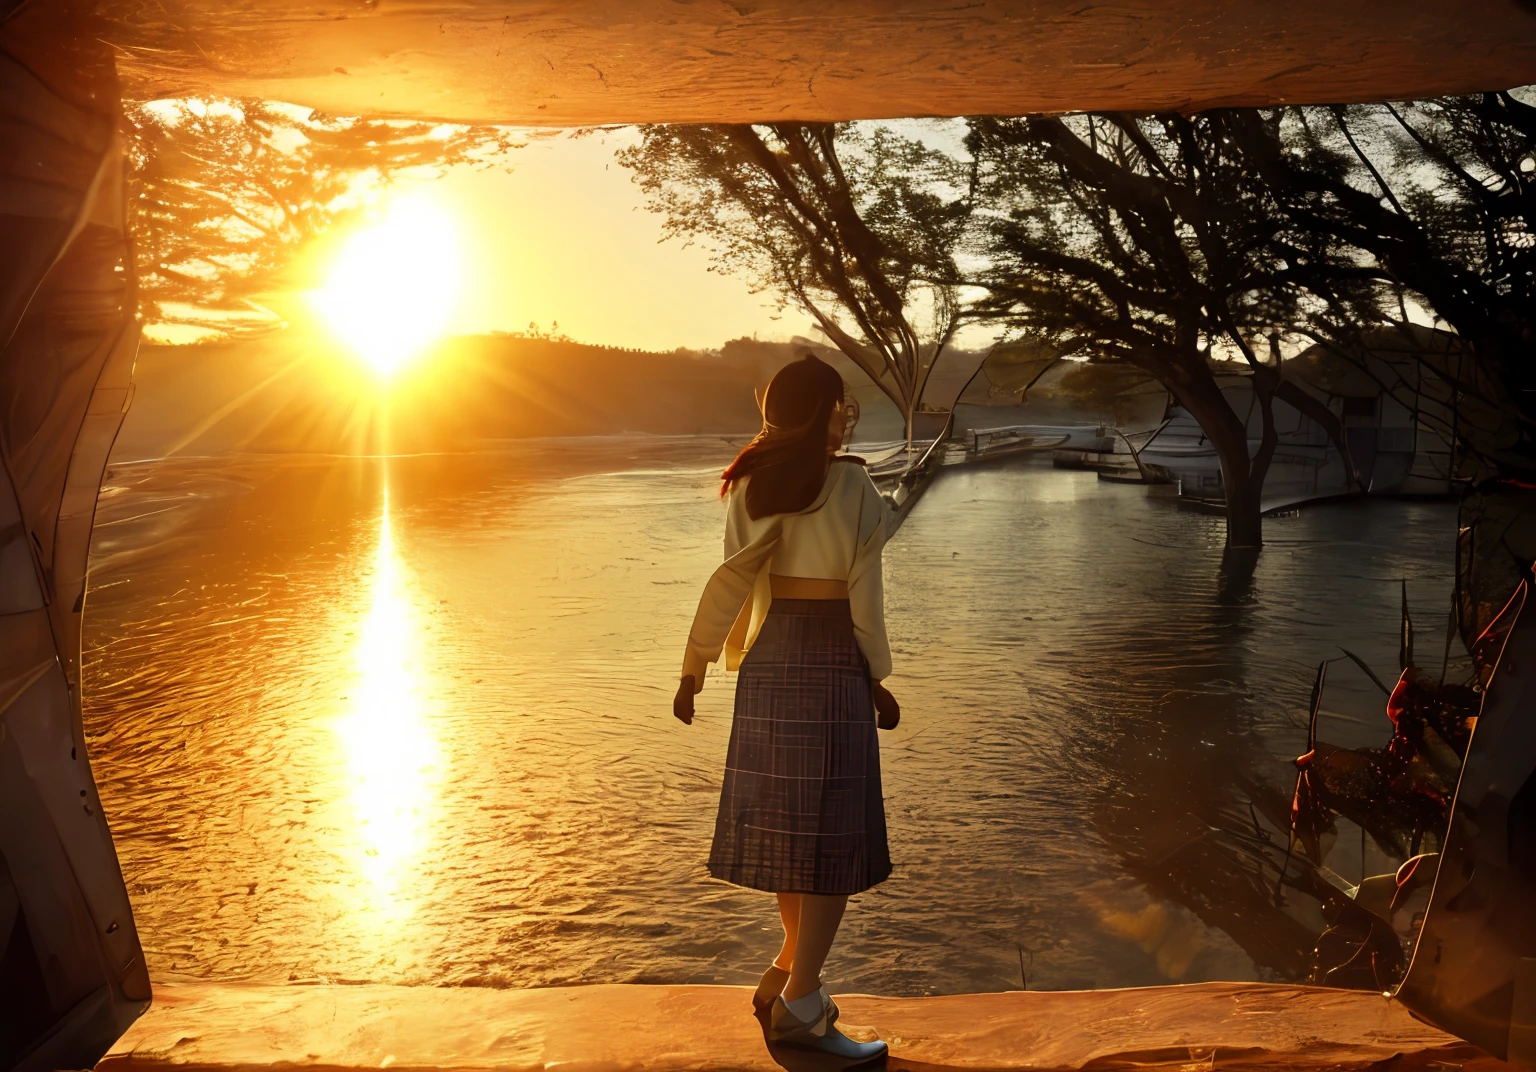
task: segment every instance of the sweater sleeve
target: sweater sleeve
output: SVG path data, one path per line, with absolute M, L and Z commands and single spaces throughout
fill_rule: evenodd
M 681 676 L 693 676 L 695 693 L 702 691 L 706 667 L 718 659 L 732 628 L 751 594 L 758 577 L 770 559 L 783 531 L 783 515 L 776 515 L 755 521 L 745 513 L 744 494 L 734 493 L 729 500 L 725 542 L 725 560 L 710 577 L 701 596 L 686 647 Z
M 884 620 L 882 556 L 888 527 L 889 506 L 863 471 L 855 554 L 848 581 L 850 607 L 856 639 L 869 665 L 872 679 L 881 681 L 891 673 L 892 661 Z

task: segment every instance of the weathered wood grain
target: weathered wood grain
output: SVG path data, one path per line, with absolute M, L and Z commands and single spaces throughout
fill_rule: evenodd
M 338 113 L 548 125 L 1037 113 L 1092 109 L 1191 110 L 1215 106 L 1402 99 L 1536 83 L 1536 6 L 1528 0 L 1026 0 L 436 0 L 108 0 L 106 38 L 117 46 L 129 96 L 142 98 L 184 93 L 248 94 L 297 102 Z
M 382 986 L 269 986 L 190 982 L 157 986 L 154 1006 L 97 1066 L 97 1072 L 154 1072 L 393 1069 L 517 1072 L 559 1068 L 565 1072 L 669 1072 L 673 1070 L 777 1072 L 751 1011 L 748 990 L 734 987 L 609 985 L 531 990 Z M 1085 1072 L 1262 1072 L 1507 1070 L 1510 1066 L 1413 1019 L 1403 1008 L 1373 993 L 1250 983 L 1203 984 L 1100 991 L 981 994 L 911 999 L 839 995 L 844 1029 L 859 1037 L 881 1036 L 891 1045 L 890 1072 L 1078 1070 Z M 780 1051 L 787 1069 L 825 1067 Z

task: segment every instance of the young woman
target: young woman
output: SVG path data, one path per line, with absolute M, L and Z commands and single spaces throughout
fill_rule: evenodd
M 763 429 L 722 474 L 726 505 L 725 560 L 706 585 L 688 641 L 674 714 L 690 724 L 707 665 L 726 652 L 727 669 L 739 669 L 732 730 L 709 867 L 711 875 L 732 883 L 777 894 L 785 941 L 754 994 L 755 1008 L 768 1015 L 769 1038 L 859 1062 L 884 1055 L 884 1042 L 858 1043 L 836 1031 L 837 1009 L 819 977 L 849 898 L 890 875 L 875 726 L 894 727 L 900 710 L 880 681 L 890 673 L 891 657 L 884 627 L 881 559 L 889 511 L 858 458 L 837 455 L 858 414 L 836 370 L 809 353 L 776 373 L 762 401 Z

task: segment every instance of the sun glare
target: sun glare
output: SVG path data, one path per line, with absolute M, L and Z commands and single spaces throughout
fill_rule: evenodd
M 381 377 L 392 376 L 444 331 L 458 288 L 459 251 L 451 219 L 428 200 L 417 198 L 396 201 L 380 219 L 353 234 L 338 253 L 324 286 L 314 294 L 314 304 L 333 332 Z
M 350 689 L 352 708 L 336 725 L 353 782 L 352 804 L 355 810 L 357 867 L 369 881 L 358 908 L 369 908 L 374 918 L 397 919 L 413 912 L 415 890 L 411 883 L 418 860 L 429 844 L 439 747 L 427 711 L 426 650 L 409 589 L 407 571 L 393 543 L 386 490 L 367 611 L 360 623 L 355 653 L 357 674 Z

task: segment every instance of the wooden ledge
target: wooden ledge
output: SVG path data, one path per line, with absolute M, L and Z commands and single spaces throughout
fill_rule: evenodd
M 544 1070 L 568 1072 L 769 1071 L 781 1066 L 766 1049 L 743 987 L 609 985 L 531 990 L 381 986 L 280 986 L 186 982 L 157 986 L 154 1006 L 98 1066 L 100 1072 L 270 1068 Z M 843 1024 L 871 1027 L 892 1045 L 891 1070 L 1160 1070 L 1357 1069 L 1492 1072 L 1510 1067 L 1413 1018 L 1402 1007 L 1376 994 L 1268 984 L 1208 983 L 1191 985 L 1102 991 L 1006 993 L 919 998 L 840 996 Z M 800 1069 L 791 1052 L 781 1067 Z

